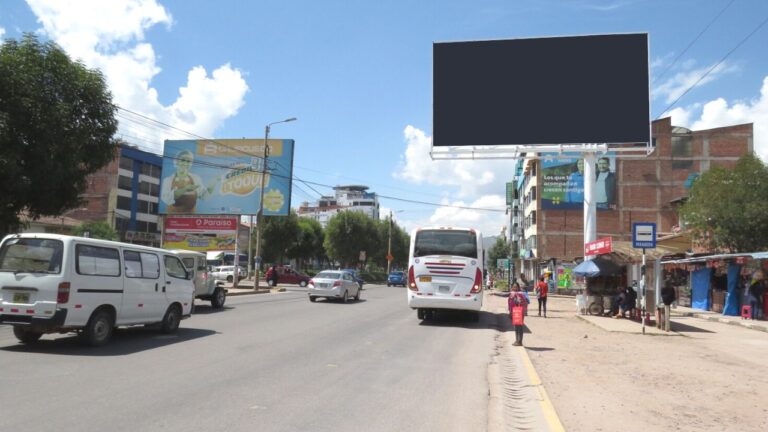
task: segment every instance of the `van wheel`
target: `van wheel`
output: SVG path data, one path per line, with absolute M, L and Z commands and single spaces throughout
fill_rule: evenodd
M 211 304 L 213 308 L 217 309 L 222 308 L 226 300 L 226 292 L 221 288 L 216 288 L 211 299 Z
M 26 327 L 18 326 L 14 326 L 13 331 L 16 338 L 21 342 L 27 344 L 31 344 L 37 342 L 41 337 L 43 333 L 33 331 Z
M 161 324 L 161 331 L 164 333 L 173 333 L 178 330 L 181 318 L 181 314 L 177 305 L 171 305 L 168 309 L 165 315 Z
M 114 326 L 114 320 L 111 314 L 103 310 L 95 312 L 91 317 L 80 335 L 83 341 L 87 344 L 94 347 L 104 345 L 111 337 Z
M 232 283 L 234 279 L 232 275 L 226 277 L 227 282 Z
M 303 280 L 299 282 L 299 286 L 302 287 L 306 287 L 307 285 L 307 281 Z

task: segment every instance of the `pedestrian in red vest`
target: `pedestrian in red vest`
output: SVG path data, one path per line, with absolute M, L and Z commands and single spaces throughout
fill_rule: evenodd
M 536 285 L 535 289 L 535 293 L 538 301 L 538 316 L 542 316 L 542 307 L 545 319 L 546 317 L 546 307 L 548 291 L 548 286 L 546 282 L 544 276 L 540 276 L 539 280 Z

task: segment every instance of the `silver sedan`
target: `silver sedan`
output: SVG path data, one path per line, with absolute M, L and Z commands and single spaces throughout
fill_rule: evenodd
M 308 284 L 308 294 L 310 302 L 315 302 L 318 297 L 322 297 L 330 299 L 340 299 L 345 304 L 351 296 L 356 300 L 360 300 L 360 287 L 353 275 L 349 271 L 328 270 L 320 272 L 311 279 Z

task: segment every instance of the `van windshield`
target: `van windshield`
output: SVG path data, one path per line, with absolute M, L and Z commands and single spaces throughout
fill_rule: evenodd
M 477 251 L 476 236 L 474 232 L 463 230 L 421 230 L 416 235 L 414 250 L 414 257 L 434 255 L 443 255 L 458 256 L 470 258 L 477 258 Z
M 30 238 L 11 238 L 4 243 L 0 249 L 0 271 L 12 272 L 43 273 L 60 273 L 62 268 L 63 243 L 59 240 Z

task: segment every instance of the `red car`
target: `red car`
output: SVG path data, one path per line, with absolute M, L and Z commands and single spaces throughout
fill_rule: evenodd
M 272 278 L 272 272 L 276 270 L 278 275 L 277 282 L 279 284 L 297 284 L 302 287 L 306 286 L 311 278 L 303 273 L 296 271 L 289 267 L 280 266 L 282 267 L 269 268 L 265 275 L 265 279 L 270 287 L 274 285 Z

